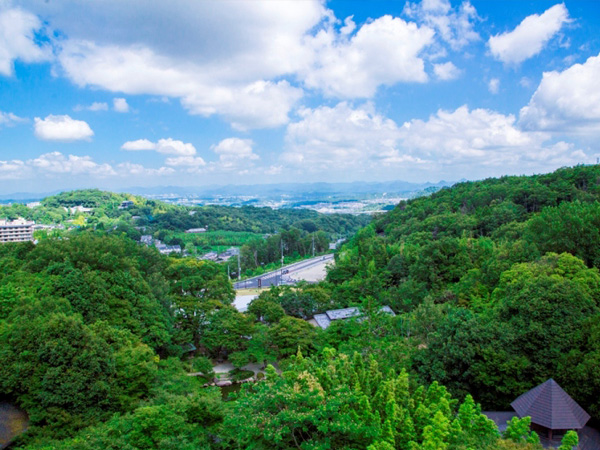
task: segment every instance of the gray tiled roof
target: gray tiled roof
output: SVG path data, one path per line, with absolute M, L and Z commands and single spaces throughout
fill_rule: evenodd
M 329 310 L 325 313 L 330 320 L 336 320 L 345 319 L 356 316 L 360 315 L 358 308 L 354 307 L 345 308 L 334 310 Z
M 325 329 L 329 327 L 332 321 L 347 319 L 353 317 L 360 317 L 362 314 L 358 307 L 350 307 L 348 308 L 339 309 L 333 310 L 329 310 L 322 314 L 318 314 L 314 315 L 314 319 L 321 328 Z M 380 307 L 380 312 L 386 313 L 395 316 L 395 314 L 392 309 L 388 306 Z
M 518 397 L 511 405 L 520 417 L 530 416 L 533 423 L 537 424 L 550 429 L 557 430 L 579 429 L 583 428 L 590 418 L 589 414 L 578 405 L 553 379 L 550 379 Z
M 315 316 L 314 314 L 314 319 L 321 328 L 324 329 L 328 328 L 331 322 L 331 321 L 327 315 L 328 314 L 316 314 Z

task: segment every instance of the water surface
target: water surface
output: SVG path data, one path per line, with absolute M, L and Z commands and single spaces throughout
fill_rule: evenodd
M 9 443 L 19 434 L 26 430 L 28 423 L 28 417 L 25 411 L 9 403 L 0 401 L 0 448 L 4 448 Z

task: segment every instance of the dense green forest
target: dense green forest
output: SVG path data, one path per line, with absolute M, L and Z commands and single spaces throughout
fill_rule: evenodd
M 523 392 L 552 377 L 596 418 L 600 418 L 600 288 L 600 166 L 580 166 L 559 170 L 550 174 L 527 177 L 506 177 L 456 185 L 427 197 L 404 202 L 360 232 L 338 256 L 336 266 L 328 275 L 330 294 L 342 303 L 351 303 L 361 298 L 380 304 L 389 304 L 396 312 L 404 313 L 402 332 L 418 345 L 410 357 L 410 367 L 423 383 L 438 381 L 460 398 L 470 392 L 485 408 L 508 409 L 510 402 Z
M 582 166 L 531 177 L 506 177 L 463 184 L 402 203 L 361 230 L 336 255 L 336 263 L 323 283 L 266 289 L 243 314 L 231 305 L 235 295 L 223 266 L 208 261 L 161 256 L 154 248 L 137 245 L 124 230 L 85 229 L 68 237 L 43 239 L 39 244 L 5 244 L 0 251 L 0 397 L 27 410 L 31 426 L 14 444 L 21 449 L 352 449 L 379 450 L 540 449 L 539 438 L 529 430 L 529 419 L 513 420 L 503 436 L 481 410 L 507 410 L 515 398 L 551 376 L 598 421 L 600 417 L 600 239 L 600 167 Z M 237 367 L 231 376 L 243 379 L 248 362 L 266 368 L 255 383 L 243 384 L 240 392 L 223 400 L 219 388 L 204 385 L 212 379 L 214 364 L 227 360 Z M 325 331 L 305 321 L 316 313 L 345 306 L 361 306 L 363 317 L 333 322 Z M 283 235 L 272 235 L 258 251 L 277 253 Z M 397 316 L 379 313 L 381 305 L 391 305 Z M 570 434 L 562 449 L 573 448 Z

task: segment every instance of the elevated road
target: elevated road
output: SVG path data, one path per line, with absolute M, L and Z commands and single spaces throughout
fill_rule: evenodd
M 305 270 L 317 265 L 321 264 L 325 261 L 332 261 L 334 257 L 333 253 L 326 255 L 313 258 L 285 266 L 278 270 L 266 273 L 256 277 L 234 283 L 234 289 L 267 288 L 271 286 L 277 286 L 283 284 L 291 284 L 295 283 L 294 276 L 295 273 Z

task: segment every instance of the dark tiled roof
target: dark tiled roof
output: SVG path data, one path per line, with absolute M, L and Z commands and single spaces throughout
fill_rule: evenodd
M 520 417 L 530 416 L 533 423 L 554 430 L 582 429 L 591 417 L 552 379 L 549 380 L 525 393 L 516 399 L 511 405 Z

